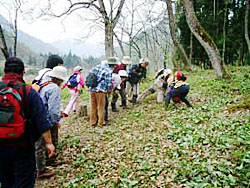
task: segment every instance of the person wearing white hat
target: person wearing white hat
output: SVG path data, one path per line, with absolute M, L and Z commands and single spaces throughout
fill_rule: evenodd
M 120 74 L 112 73 L 112 96 L 111 107 L 113 112 L 117 112 L 117 110 L 116 103 L 118 99 L 118 95 L 117 90 L 120 91 L 121 87 L 120 88 L 121 80 L 121 79 L 119 75 Z
M 52 141 L 56 149 L 57 149 L 58 143 L 58 128 L 61 126 L 59 122 L 61 118 L 61 91 L 60 86 L 63 81 L 67 80 L 67 70 L 65 67 L 61 66 L 56 66 L 49 72 L 50 80 L 42 83 L 39 93 L 45 106 L 46 106 L 47 114 L 47 118 L 51 124 L 52 126 L 50 130 L 51 131 Z M 44 157 L 44 153 L 46 152 L 45 147 L 44 141 L 41 137 L 36 143 L 36 154 L 37 162 L 38 178 L 50 177 L 51 176 L 55 174 L 52 170 L 47 169 L 45 165 L 49 163 L 52 165 L 60 164 L 60 161 L 56 161 L 55 157 L 46 161 Z
M 84 82 L 83 78 L 81 74 L 82 68 L 81 66 L 78 66 L 74 67 L 74 70 L 72 74 L 68 80 L 63 86 L 62 89 L 64 89 L 67 85 L 69 89 L 69 92 L 71 96 L 69 100 L 68 104 L 63 112 L 63 116 L 67 118 L 70 113 L 72 109 L 75 114 L 77 107 L 77 101 L 81 93 L 81 89 L 84 88 Z
M 164 92 L 166 89 L 166 87 L 164 87 L 164 84 L 167 84 L 167 81 L 170 76 L 171 76 L 172 72 L 172 70 L 168 69 L 161 69 L 158 71 L 153 84 L 141 94 L 139 95 L 137 99 L 137 103 L 139 103 L 147 96 L 156 92 L 157 94 L 157 103 L 162 103 L 164 98 L 163 96 Z

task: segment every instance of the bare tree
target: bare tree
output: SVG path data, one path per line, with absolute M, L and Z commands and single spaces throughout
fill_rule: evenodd
M 193 8 L 193 4 L 192 0 L 185 0 L 184 3 L 185 10 L 186 20 L 190 29 L 193 34 L 201 44 L 204 48 L 207 53 L 210 60 L 215 73 L 219 78 L 222 78 L 223 77 L 222 66 L 222 60 L 218 49 L 216 45 L 209 35 L 200 24 L 200 23 L 196 16 Z
M 94 23 L 99 25 L 100 23 L 104 24 L 105 38 L 105 49 L 106 57 L 111 57 L 114 53 L 113 49 L 114 47 L 113 45 L 114 29 L 120 17 L 122 8 L 124 4 L 125 0 L 111 0 L 107 1 L 101 0 L 82 0 L 78 1 L 70 0 L 65 0 L 64 3 L 68 3 L 67 8 L 62 11 L 59 13 L 55 13 L 54 9 L 53 11 L 53 6 L 55 6 L 55 2 L 51 0 L 47 0 L 48 2 L 47 7 L 43 9 L 41 9 L 41 16 L 58 17 L 62 17 L 67 16 L 78 10 L 83 9 L 87 9 L 92 12 L 97 17 L 91 21 L 96 22 Z M 63 4 L 61 0 L 60 2 L 56 2 L 62 4 Z
M 0 33 L 1 43 L 2 43 L 1 47 L 0 47 L 3 54 L 6 60 L 9 56 L 8 49 L 5 38 L 3 30 L 1 24 L 0 25 Z

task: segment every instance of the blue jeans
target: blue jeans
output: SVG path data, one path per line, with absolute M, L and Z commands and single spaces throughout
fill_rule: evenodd
M 34 188 L 35 184 L 36 172 L 35 151 L 34 147 L 14 147 L 0 146 L 0 180 L 1 188 Z
M 166 107 L 168 107 L 168 105 L 171 99 L 173 99 L 175 97 L 179 97 L 181 101 L 185 103 L 188 107 L 191 107 L 191 105 L 189 101 L 188 101 L 186 97 L 189 91 L 189 85 L 182 85 L 181 87 L 177 88 L 173 88 L 167 93 L 166 98 Z

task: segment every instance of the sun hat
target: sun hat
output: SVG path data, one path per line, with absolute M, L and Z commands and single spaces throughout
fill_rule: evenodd
M 76 66 L 75 68 L 74 66 L 74 71 L 81 71 L 82 69 L 82 67 L 80 66 Z
M 119 58 L 115 57 L 109 57 L 107 60 L 107 64 L 111 65 L 115 65 L 118 64 L 119 60 Z
M 120 77 L 128 77 L 128 74 L 126 70 L 120 70 L 118 73 Z
M 121 62 L 124 64 L 129 65 L 127 64 L 131 64 L 131 61 L 129 56 L 123 56 L 123 58 Z
M 67 80 L 67 69 L 65 67 L 61 66 L 56 66 L 56 68 L 55 66 L 51 72 L 50 72 L 49 76 L 52 77 L 57 78 L 63 80 Z

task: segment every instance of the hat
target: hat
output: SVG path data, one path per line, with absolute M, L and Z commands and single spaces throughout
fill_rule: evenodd
M 46 68 L 49 68 L 53 69 L 54 67 L 60 65 L 58 64 L 63 64 L 63 60 L 60 56 L 56 55 L 50 55 L 47 61 Z
M 20 74 L 24 71 L 24 64 L 22 60 L 16 57 L 11 57 L 7 58 L 7 59 L 5 63 L 5 68 L 4 68 L 5 70 L 3 71 L 8 72 L 14 72 Z
M 139 64 L 146 63 L 146 62 L 149 63 L 149 60 L 146 58 L 142 58 L 139 60 Z
M 67 69 L 65 67 L 61 66 L 55 66 L 51 72 L 50 72 L 49 76 L 52 77 L 63 80 L 66 80 L 67 78 Z
M 178 71 L 178 72 L 175 73 L 175 75 L 177 79 L 177 80 L 181 80 L 185 81 L 187 77 L 185 77 L 187 76 L 182 73 Z
M 121 62 L 124 64 L 129 65 L 127 64 L 131 64 L 131 61 L 129 56 L 123 56 L 123 58 Z
M 107 60 L 107 64 L 111 65 L 115 65 L 118 64 L 119 60 L 117 57 L 109 57 Z
M 126 70 L 120 70 L 118 74 L 119 74 L 120 77 L 128 77 L 128 74 Z
M 82 69 L 82 67 L 80 66 L 76 66 L 75 68 L 74 66 L 74 71 L 81 71 Z
M 172 70 L 170 69 L 164 69 L 164 73 L 163 71 L 164 76 L 166 76 L 172 74 Z

